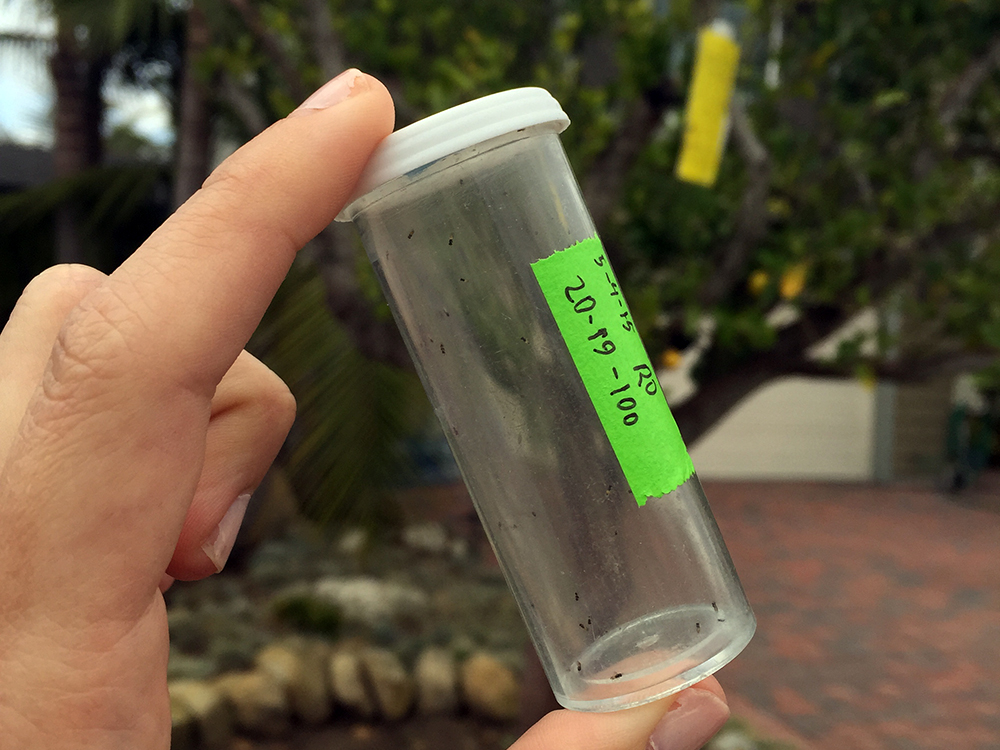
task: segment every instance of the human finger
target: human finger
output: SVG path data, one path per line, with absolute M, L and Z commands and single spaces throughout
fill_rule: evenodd
M 730 714 L 722 688 L 714 678 L 709 678 L 694 686 L 662 700 L 625 710 L 605 713 L 592 713 L 563 710 L 552 711 L 532 727 L 512 746 L 510 750 L 555 750 L 559 748 L 572 748 L 576 750 L 699 750 L 722 726 Z
M 260 483 L 279 450 L 294 420 L 295 400 L 283 381 L 261 362 L 244 350 L 223 378 L 215 393 L 206 441 L 205 459 L 198 485 L 167 572 L 170 576 L 183 580 L 196 580 L 220 571 L 228 558 L 251 494 Z
M 245 344 L 284 277 L 297 251 L 333 219 L 349 196 L 373 149 L 392 130 L 392 101 L 379 81 L 358 71 L 347 71 L 318 92 L 296 112 L 310 114 L 281 120 L 225 161 L 184 205 L 111 275 L 106 285 L 89 300 L 96 313 L 117 322 L 116 331 L 135 358 L 160 356 L 162 378 L 178 381 L 195 391 L 210 393 Z M 315 109 L 326 100 L 334 106 Z
M 60 264 L 46 269 L 32 280 L 23 291 L 0 335 L 0 414 L 0 467 L 12 443 L 29 401 L 41 379 L 59 330 L 71 310 L 93 289 L 106 279 L 106 275 L 91 267 L 73 264 Z
M 0 521 L 15 533 L 31 533 L 37 587 L 68 597 L 63 605 L 86 600 L 89 610 L 140 615 L 171 559 L 202 470 L 213 393 L 239 354 L 299 247 L 334 217 L 350 194 L 367 158 L 392 125 L 392 100 L 376 80 L 359 74 L 348 77 L 347 98 L 322 110 L 323 98 L 311 102 L 309 114 L 280 121 L 228 159 L 202 189 L 113 274 L 75 307 L 60 330 L 45 373 L 28 409 L 30 426 L 10 450 L 19 454 L 0 478 Z M 20 550 L 0 551 L 0 570 L 20 564 Z M 82 582 L 68 580 L 63 572 L 71 556 L 76 570 L 89 572 Z

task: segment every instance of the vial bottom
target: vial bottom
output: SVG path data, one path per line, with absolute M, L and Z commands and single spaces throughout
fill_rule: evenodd
M 560 681 L 561 691 L 556 690 L 556 699 L 566 708 L 584 711 L 608 711 L 634 707 L 676 692 L 712 674 L 734 658 L 746 646 L 753 634 L 756 625 L 749 612 L 732 617 L 712 606 L 699 604 L 664 610 L 631 622 L 608 633 L 592 644 L 572 664 L 565 666 Z

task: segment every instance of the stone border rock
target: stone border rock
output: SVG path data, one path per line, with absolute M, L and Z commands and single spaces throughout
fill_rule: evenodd
M 297 637 L 269 644 L 257 653 L 253 669 L 202 680 L 179 680 L 170 682 L 173 750 L 226 750 L 235 735 L 270 739 L 288 734 L 294 726 L 320 726 L 336 714 L 372 720 L 399 721 L 414 713 L 425 715 L 454 714 L 463 710 L 488 721 L 507 722 L 517 719 L 520 684 L 512 669 L 495 655 L 479 650 L 460 663 L 448 649 L 428 648 L 418 657 L 411 673 L 395 653 L 352 640 L 331 645 L 319 640 Z

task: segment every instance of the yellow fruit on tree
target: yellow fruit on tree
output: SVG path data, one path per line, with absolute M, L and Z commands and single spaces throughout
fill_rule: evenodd
M 673 348 L 669 348 L 662 353 L 660 359 L 660 365 L 666 369 L 675 369 L 681 364 L 682 356 L 678 350 Z
M 765 271 L 761 270 L 757 270 L 750 274 L 747 284 L 750 293 L 758 297 L 766 288 L 770 280 L 770 275 Z
M 782 277 L 780 284 L 780 296 L 786 300 L 791 300 L 796 298 L 800 295 L 804 288 L 807 274 L 807 268 L 805 263 L 800 263 L 786 269 Z

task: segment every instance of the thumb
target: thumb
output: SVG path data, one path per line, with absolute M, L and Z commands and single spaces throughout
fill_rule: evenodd
M 629 709 L 606 713 L 588 713 L 565 710 L 553 711 L 532 727 L 512 746 L 511 750 L 555 750 L 559 748 L 573 748 L 577 750 L 699 750 L 722 726 L 729 717 L 729 710 L 723 690 L 715 678 L 711 677 L 694 686 L 665 699 Z

